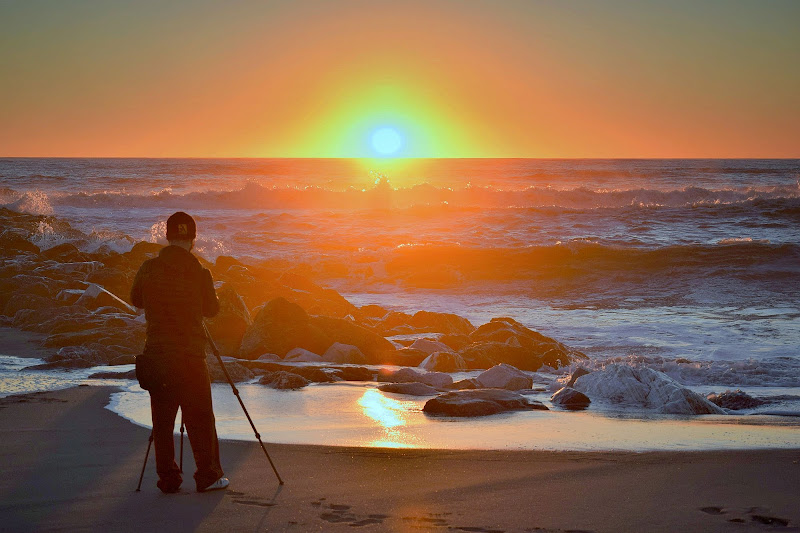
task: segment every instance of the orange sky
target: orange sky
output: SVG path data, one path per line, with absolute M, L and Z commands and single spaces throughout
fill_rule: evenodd
M 367 155 L 369 128 L 387 124 L 403 132 L 409 157 L 800 157 L 800 6 L 800 1 L 542 2 L 533 1 L 331 2 L 57 1 L 4 3 L 0 9 L 0 156 L 293 157 L 354 157 Z

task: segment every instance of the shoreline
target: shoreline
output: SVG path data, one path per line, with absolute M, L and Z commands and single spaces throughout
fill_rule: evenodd
M 150 432 L 105 409 L 114 387 L 84 387 L 9 397 L 0 400 L 3 435 L 0 448 L 7 459 L 0 494 L 4 528 L 13 531 L 65 529 L 126 530 L 178 529 L 189 530 L 351 531 L 356 525 L 375 531 L 439 530 L 472 531 L 580 530 L 587 531 L 726 531 L 735 526 L 751 532 L 786 524 L 796 532 L 800 517 L 795 498 L 800 491 L 800 448 L 788 450 L 662 452 L 601 452 L 410 450 L 275 444 L 265 444 L 287 485 L 279 487 L 257 443 L 221 440 L 221 456 L 232 486 L 227 492 L 195 494 L 189 473 L 193 470 L 190 448 L 185 449 L 185 480 L 182 494 L 163 496 L 155 487 L 154 457 L 150 456 L 141 494 L 134 492 Z

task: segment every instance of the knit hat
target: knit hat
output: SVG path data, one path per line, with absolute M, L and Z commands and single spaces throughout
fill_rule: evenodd
M 177 240 L 193 240 L 196 236 L 196 225 L 194 220 L 191 216 L 184 212 L 176 212 L 167 219 L 166 237 L 168 241 Z

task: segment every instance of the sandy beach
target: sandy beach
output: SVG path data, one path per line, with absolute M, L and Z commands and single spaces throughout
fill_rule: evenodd
M 150 456 L 141 493 L 134 492 L 147 444 L 148 430 L 130 423 L 105 409 L 112 388 L 83 386 L 65 390 L 8 397 L 0 400 L 3 468 L 0 511 L 4 531 L 192 531 L 352 531 L 355 527 L 378 531 L 732 531 L 798 530 L 800 512 L 796 504 L 800 489 L 800 450 L 662 453 L 486 452 L 318 447 L 312 446 L 267 445 L 286 484 L 280 488 L 256 442 L 222 442 L 223 465 L 232 481 L 229 491 L 203 494 L 192 492 L 190 482 L 179 495 L 162 495 L 155 486 L 154 458 Z M 184 466 L 187 473 L 194 470 L 188 447 Z M 269 428 L 259 428 L 268 440 Z

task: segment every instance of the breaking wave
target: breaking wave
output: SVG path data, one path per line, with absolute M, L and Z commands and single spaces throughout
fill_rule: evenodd
M 383 182 L 372 188 L 336 190 L 316 186 L 300 187 L 269 187 L 251 181 L 241 188 L 227 191 L 213 190 L 179 193 L 166 189 L 148 194 L 134 194 L 112 191 L 89 193 L 66 194 L 53 198 L 52 202 L 59 205 L 88 208 L 124 207 L 129 208 L 180 207 L 199 209 L 333 209 L 407 208 L 414 206 L 437 205 L 467 208 L 541 208 L 554 207 L 568 209 L 695 207 L 756 205 L 790 210 L 788 214 L 800 213 L 800 188 L 798 184 L 756 188 L 722 189 L 717 190 L 693 187 L 672 190 L 638 189 L 609 190 L 584 188 L 560 189 L 545 187 L 529 187 L 525 189 L 511 190 L 480 186 L 469 186 L 461 188 L 435 187 L 427 183 L 407 188 L 394 188 Z

